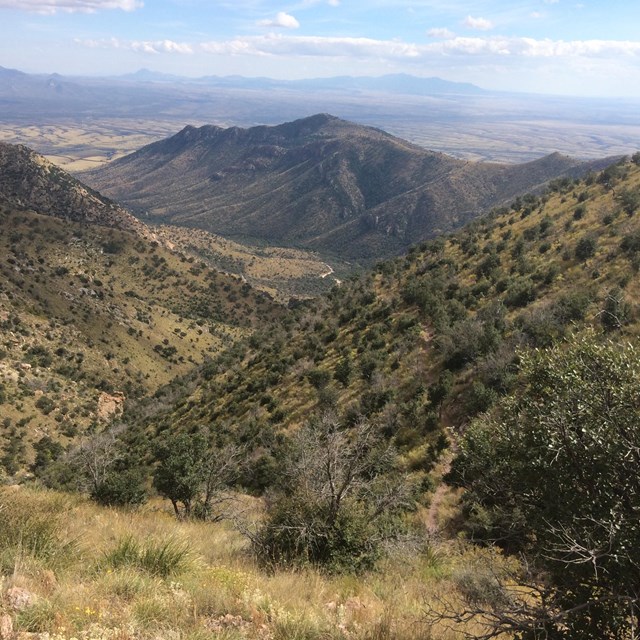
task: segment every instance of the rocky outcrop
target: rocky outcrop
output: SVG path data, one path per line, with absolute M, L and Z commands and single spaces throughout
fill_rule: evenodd
M 104 392 L 98 397 L 97 416 L 98 419 L 104 421 L 108 421 L 121 416 L 124 410 L 124 405 L 126 398 L 124 394 L 120 392 L 116 392 L 115 394 L 109 394 Z
M 21 611 L 27 608 L 34 603 L 36 597 L 33 593 L 21 587 L 14 586 L 6 590 L 6 600 L 9 606 L 9 608 L 15 611 Z

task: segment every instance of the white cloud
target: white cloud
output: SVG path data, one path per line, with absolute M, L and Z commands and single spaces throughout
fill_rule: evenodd
M 236 54 L 286 56 L 301 56 L 363 58 L 373 57 L 380 58 L 417 58 L 420 54 L 420 46 L 395 40 L 387 41 L 364 38 L 337 37 L 301 36 L 285 36 L 277 34 L 270 34 L 265 36 L 250 36 L 223 42 L 208 42 L 201 45 L 202 50 L 210 53 L 223 54 Z
M 81 45 L 94 48 L 112 48 L 149 53 L 168 53 L 187 54 L 201 52 L 218 55 L 280 56 L 285 57 L 305 56 L 386 60 L 405 60 L 417 62 L 431 62 L 440 57 L 464 56 L 506 59 L 529 58 L 613 59 L 620 61 L 624 58 L 631 60 L 640 57 L 640 41 L 591 40 L 573 41 L 494 36 L 486 37 L 454 37 L 424 44 L 418 44 L 396 40 L 379 40 L 367 38 L 306 36 L 293 36 L 273 33 L 259 36 L 240 36 L 231 40 L 203 42 L 198 44 L 180 43 L 168 40 L 150 41 L 123 41 L 115 38 L 99 40 L 75 40 Z
M 296 6 L 300 7 L 305 8 L 313 6 L 320 4 L 327 4 L 333 7 L 337 7 L 341 5 L 341 0 L 301 0 L 301 3 Z
M 180 43 L 169 40 L 147 41 L 122 41 L 116 38 L 93 40 L 85 40 L 75 39 L 76 43 L 90 48 L 113 49 L 127 50 L 137 52 L 151 54 L 171 53 L 184 54 L 190 54 L 194 53 L 194 49 L 192 45 L 184 43 Z
M 543 17 L 543 14 L 540 12 L 534 11 L 529 14 L 531 18 L 535 19 L 539 19 Z
M 428 37 L 438 39 L 450 39 L 455 37 L 455 33 L 446 28 L 433 28 L 427 31 Z
M 13 9 L 42 14 L 54 14 L 58 12 L 75 13 L 75 12 L 88 13 L 94 13 L 100 10 L 106 10 L 119 9 L 125 11 L 133 11 L 143 6 L 142 0 L 0 0 L 0 9 Z
M 493 28 L 493 23 L 489 20 L 485 18 L 479 17 L 473 17 L 468 15 L 463 23 L 467 27 L 478 30 L 489 30 Z
M 258 24 L 265 27 L 295 29 L 300 27 L 300 24 L 295 17 L 283 11 L 277 13 L 276 17 L 273 19 L 268 19 L 259 21 Z

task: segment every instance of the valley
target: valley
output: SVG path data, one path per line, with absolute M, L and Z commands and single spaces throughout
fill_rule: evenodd
M 275 124 L 324 112 L 364 125 L 377 127 L 420 146 L 467 160 L 514 163 L 528 162 L 554 152 L 586 159 L 634 153 L 640 134 L 637 100 L 619 99 L 612 103 L 596 99 L 485 91 L 475 86 L 400 75 L 377 78 L 342 77 L 286 83 L 262 78 L 207 77 L 199 78 L 164 77 L 144 72 L 120 78 L 65 77 L 58 75 L 32 75 L 0 67 L 0 103 L 3 107 L 1 141 L 26 144 L 72 172 L 88 170 L 180 131 L 186 124 L 248 127 Z
M 502 504 L 481 503 L 484 484 L 475 482 L 474 435 L 489 415 L 499 415 L 524 396 L 530 357 L 585 352 L 600 360 L 608 349 L 623 357 L 638 339 L 638 211 L 640 207 L 640 157 L 625 159 L 582 178 L 557 177 L 543 193 L 522 195 L 455 232 L 414 246 L 406 253 L 346 279 L 328 293 L 286 309 L 240 280 L 214 271 L 195 256 L 212 254 L 221 239 L 171 228 L 150 229 L 25 148 L 3 148 L 5 189 L 2 199 L 3 282 L 0 300 L 2 347 L 3 474 L 8 487 L 0 487 L 0 565 L 8 580 L 1 607 L 3 625 L 36 634 L 144 638 L 154 633 L 236 638 L 369 638 L 373 633 L 394 639 L 484 637 L 495 630 L 484 615 L 526 615 L 539 603 L 532 594 L 520 600 L 530 567 L 489 542 L 501 525 Z M 632 395 L 637 390 L 636 365 L 620 368 L 603 359 L 594 382 L 621 421 L 628 412 L 627 394 L 619 405 L 608 376 Z M 268 259 L 253 276 L 269 279 L 275 269 L 296 274 L 298 255 L 264 248 Z M 348 489 L 334 525 L 325 524 L 331 478 L 341 478 Z M 117 402 L 117 411 L 105 414 L 97 411 L 104 393 Z M 57 217 L 57 202 L 76 202 L 72 216 Z M 553 579 L 543 577 L 536 584 L 557 599 Z M 478 604 L 477 592 L 485 593 L 488 575 L 495 593 Z M 554 599 L 551 610 L 533 611 L 552 618 L 564 602 Z M 522 551 L 541 564 L 532 541 Z M 247 259 L 233 244 L 223 252 Z M 480 460 L 492 461 L 491 450 L 481 449 Z M 558 363 L 549 359 L 542 371 L 552 372 Z M 316 277 L 329 271 L 318 260 Z M 20 592 L 28 603 L 12 605 Z
M 60 167 L 72 173 L 89 170 L 135 151 L 144 145 L 175 133 L 176 125 L 173 121 L 111 119 L 61 119 L 45 124 L 26 124 L 4 121 L 0 133 L 0 142 L 24 145 L 33 148 Z
M 338 275 L 343 277 L 353 271 L 353 265 L 332 259 L 333 267 L 322 261 L 320 255 L 304 250 L 266 245 L 262 246 L 241 244 L 201 229 L 193 229 L 168 225 L 153 226 L 154 232 L 172 246 L 219 271 L 238 276 L 258 290 L 264 291 L 278 301 L 286 303 L 292 298 L 304 299 L 325 293 L 333 286 L 340 283 Z
M 182 126 L 177 133 L 163 120 L 107 119 L 99 125 L 29 126 L 4 130 L 3 139 L 39 140 L 53 160 L 62 158 L 74 176 L 32 149 L 0 140 L 0 640 L 153 640 L 159 638 L 247 640 L 379 640 L 535 638 L 540 627 L 557 639 L 625 637 L 634 631 L 637 569 L 638 348 L 640 333 L 640 154 L 585 160 L 554 153 L 521 164 L 516 138 L 504 137 L 513 151 L 508 164 L 474 162 L 489 155 L 491 132 L 463 160 L 325 112 L 271 126 Z M 612 130 L 595 144 L 622 150 L 625 132 Z M 94 89 L 61 86 L 89 109 Z M 145 96 L 171 101 L 151 86 Z M 448 145 L 470 143 L 467 131 Z M 110 106 L 123 109 L 121 89 Z M 471 86 L 466 98 L 483 99 Z

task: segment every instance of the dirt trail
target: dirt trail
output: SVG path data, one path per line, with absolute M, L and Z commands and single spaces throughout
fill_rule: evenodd
M 443 456 L 438 465 L 437 476 L 440 481 L 433 495 L 427 512 L 425 516 L 425 526 L 430 534 L 436 534 L 440 532 L 439 516 L 443 504 L 451 493 L 453 489 L 443 482 L 442 478 L 450 471 L 452 462 L 455 455 L 455 447 L 452 446 Z

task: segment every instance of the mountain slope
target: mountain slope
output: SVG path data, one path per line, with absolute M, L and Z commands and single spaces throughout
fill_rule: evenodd
M 218 432 L 255 446 L 255 482 L 258 488 L 277 458 L 277 434 L 297 429 L 314 415 L 333 409 L 350 425 L 361 415 L 375 423 L 403 454 L 407 469 L 430 471 L 446 444 L 445 427 L 461 427 L 475 414 L 487 410 L 499 395 L 509 392 L 516 380 L 518 348 L 545 347 L 588 329 L 604 336 L 636 341 L 640 333 L 637 301 L 640 295 L 638 279 L 632 276 L 640 267 L 640 204 L 640 166 L 626 161 L 584 181 L 557 180 L 543 196 L 529 195 L 456 233 L 413 248 L 407 256 L 380 264 L 374 272 L 349 280 L 326 296 L 299 309 L 295 318 L 284 325 L 268 327 L 236 352 L 215 360 L 183 382 L 175 408 L 159 412 L 144 410 L 144 419 L 130 418 L 144 426 L 151 437 L 168 429 L 194 430 L 199 424 L 215 424 Z M 176 388 L 168 387 L 159 393 L 175 399 Z
M 152 235 L 145 225 L 141 223 L 125 209 L 89 188 L 34 151 L 22 145 L 13 145 L 0 142 L 0 200 L 8 207 L 18 209 L 31 209 L 40 213 L 78 222 L 82 222 L 134 232 L 149 239 Z
M 0 411 L 2 422 L 0 465 L 12 473 L 31 459 L 30 443 L 46 436 L 68 442 L 121 413 L 124 400 L 145 396 L 219 351 L 283 311 L 266 296 L 256 293 L 239 279 L 221 274 L 158 243 L 146 227 L 121 208 L 96 194 L 28 149 L 0 147 L 0 373 Z
M 188 126 L 173 137 L 148 146 L 105 167 L 85 175 L 85 179 L 108 194 L 128 204 L 137 214 L 157 221 L 202 228 L 222 235 L 257 238 L 274 243 L 294 244 L 350 258 L 371 259 L 398 252 L 411 244 L 457 227 L 488 208 L 563 175 L 578 176 L 603 163 L 585 163 L 557 154 L 523 165 L 482 164 L 466 162 L 420 148 L 377 129 L 357 125 L 325 114 L 321 114 L 273 127 L 262 126 L 249 129 Z

